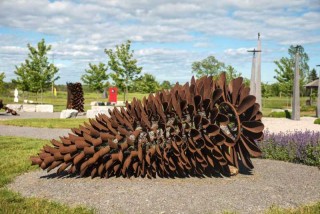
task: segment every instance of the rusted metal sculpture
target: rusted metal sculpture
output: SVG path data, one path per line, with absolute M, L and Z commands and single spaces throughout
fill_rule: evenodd
M 15 116 L 19 116 L 19 115 L 16 111 L 5 106 L 5 103 L 4 105 L 2 100 L 0 100 L 0 110 L 3 109 L 7 112 L 5 113 L 11 114 Z
M 83 91 L 81 83 L 77 82 L 78 83 L 67 83 L 67 109 L 74 109 L 79 111 L 77 112 L 84 112 L 84 102 Z
M 72 129 L 73 134 L 66 137 L 61 137 L 60 141 L 52 140 L 53 147 L 46 144 L 37 156 L 31 158 L 32 162 L 49 171 L 57 167 L 58 174 L 65 170 L 74 174 L 106 177 L 115 176 L 168 177 L 178 177 L 211 175 L 217 171 L 226 174 L 230 173 L 229 165 L 239 168 L 240 161 L 248 170 L 253 168 L 250 157 L 259 157 L 261 153 L 255 142 L 262 139 L 264 126 L 261 121 L 262 114 L 259 110 L 259 104 L 255 103 L 255 97 L 249 94 L 249 88 L 244 86 L 242 78 L 233 79 L 227 86 L 226 77 L 223 72 L 217 81 L 213 81 L 212 77 L 203 77 L 197 80 L 192 78 L 190 83 L 183 85 L 176 84 L 170 91 L 162 91 L 144 98 L 142 101 L 135 99 L 130 103 L 126 103 L 126 107 L 109 111 L 110 115 L 97 115 L 96 120 L 90 119 L 88 123 Z

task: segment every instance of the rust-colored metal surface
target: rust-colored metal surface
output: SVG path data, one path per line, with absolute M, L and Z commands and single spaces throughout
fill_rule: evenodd
M 5 103 L 4 105 L 2 100 L 0 100 L 0 109 L 3 109 L 7 112 L 5 113 L 11 114 L 15 116 L 19 116 L 19 115 L 16 111 L 5 106 Z
M 84 102 L 83 91 L 81 83 L 77 83 L 79 82 L 75 83 L 67 83 L 67 109 L 74 109 L 79 111 L 77 112 L 84 112 Z
M 225 75 L 223 72 L 216 82 L 212 77 L 206 76 L 196 80 L 192 77 L 191 82 L 183 85 L 176 84 L 170 91 L 162 91 L 139 100 L 135 99 L 124 108 L 109 111 L 110 116 L 102 115 L 97 116 L 95 120 L 90 119 L 88 123 L 72 129 L 73 133 L 52 142 L 53 146 L 45 145 L 37 156 L 31 157 L 32 162 L 49 171 L 58 166 L 58 173 L 65 171 L 83 176 L 89 175 L 102 177 L 119 176 L 129 177 L 134 176 L 139 176 L 152 178 L 161 177 L 209 176 L 217 172 L 229 174 L 229 165 L 238 168 L 241 161 L 248 170 L 254 168 L 249 157 L 259 157 L 261 152 L 255 143 L 263 138 L 263 132 L 264 126 L 261 121 L 262 114 L 259 110 L 260 106 L 255 101 L 255 97 L 249 94 L 249 88 L 244 86 L 242 78 L 236 78 L 227 85 Z

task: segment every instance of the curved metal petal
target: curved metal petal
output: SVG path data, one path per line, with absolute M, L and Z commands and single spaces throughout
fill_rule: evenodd
M 250 95 L 246 97 L 245 97 L 238 107 L 237 109 L 238 115 L 242 114 L 243 113 L 249 108 L 255 104 L 256 98 L 254 96 Z
M 245 121 L 243 122 L 242 123 L 242 127 L 248 131 L 250 132 L 257 133 L 262 132 L 264 128 L 264 126 L 262 122 L 256 121 Z

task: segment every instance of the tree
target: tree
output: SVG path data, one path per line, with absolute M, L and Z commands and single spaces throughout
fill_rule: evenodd
M 199 78 L 205 75 L 212 76 L 216 76 L 220 73 L 224 71 L 225 67 L 225 65 L 223 62 L 219 62 L 214 56 L 208 56 L 208 57 L 200 61 L 196 61 L 192 63 L 192 73 L 195 73 L 196 77 Z
M 117 86 L 123 91 L 124 91 L 124 99 L 126 102 L 127 98 L 128 88 L 138 76 L 141 72 L 142 71 L 142 67 L 138 67 L 137 64 L 137 60 L 133 58 L 133 53 L 135 52 L 130 50 L 131 45 L 131 41 L 129 40 L 124 44 L 118 45 L 117 44 L 115 52 L 111 49 L 105 49 L 105 53 L 108 55 L 109 59 L 108 64 L 110 68 L 110 69 L 115 72 L 111 74 L 110 75 Z
M 42 94 L 44 89 L 49 88 L 51 84 L 55 81 L 61 77 L 55 76 L 58 72 L 58 68 L 54 66 L 54 64 L 48 62 L 47 54 L 51 49 L 51 45 L 46 46 L 44 38 L 37 44 L 37 48 L 33 47 L 29 44 L 27 46 L 29 50 L 28 59 L 24 60 L 26 61 L 20 65 L 20 67 L 16 66 L 15 74 L 17 75 L 17 79 L 12 81 L 17 84 L 20 89 L 24 91 L 29 91 L 37 93 L 41 92 L 41 102 L 42 100 Z
M 310 82 L 315 80 L 318 79 L 318 75 L 317 74 L 316 69 L 313 68 L 310 72 L 308 77 L 308 81 Z
M 5 73 L 3 72 L 1 73 L 0 74 L 0 91 L 3 91 L 4 87 L 4 83 Z
M 171 87 L 172 87 L 170 82 L 168 80 L 164 80 L 161 84 L 161 86 L 160 84 L 161 89 L 168 89 L 166 90 L 171 89 Z
M 308 63 L 309 59 L 308 55 L 304 50 L 303 46 L 299 46 L 297 49 L 295 46 L 291 45 L 288 50 L 289 56 L 290 54 L 290 59 L 294 61 L 295 59 L 295 55 L 298 50 L 300 58 L 299 66 L 300 74 L 302 73 L 303 74 L 306 76 L 309 76 L 309 67 Z
M 17 76 L 17 78 L 12 80 L 12 83 L 16 85 L 18 88 L 19 89 L 23 91 L 23 92 L 30 91 L 30 77 L 28 76 L 27 69 L 26 69 L 24 64 L 19 65 L 21 66 L 15 66 L 16 70 L 14 72 Z
M 230 65 L 228 65 L 225 70 L 226 70 L 226 74 L 227 82 L 230 82 L 231 80 L 241 76 L 242 74 L 236 71 L 235 68 Z
M 86 74 L 82 75 L 81 80 L 86 84 L 90 87 L 89 88 L 97 92 L 97 94 L 103 92 L 103 90 L 105 86 L 105 81 L 108 80 L 109 76 L 107 74 L 108 67 L 103 63 L 100 63 L 97 65 L 89 63 L 89 67 L 91 68 L 85 70 Z
M 290 57 L 283 57 L 279 60 L 273 62 L 279 67 L 275 69 L 276 74 L 277 75 L 273 77 L 279 82 L 279 87 L 280 91 L 286 95 L 291 95 L 293 90 L 294 71 L 295 67 L 295 53 L 296 49 L 292 45 L 288 50 Z M 302 47 L 298 49 L 300 56 L 300 61 L 299 65 L 300 71 L 300 91 L 304 91 L 303 84 L 304 86 L 305 78 L 309 72 L 309 67 L 307 63 L 309 59 L 307 54 L 304 51 L 303 47 Z
M 272 84 L 271 85 L 271 96 L 279 96 L 281 91 L 280 90 L 279 83 L 274 83 Z
M 144 93 L 154 93 L 160 89 L 160 86 L 158 82 L 157 82 L 155 77 L 151 74 L 145 73 L 143 76 L 134 81 L 134 87 L 136 91 Z
M 262 97 L 269 98 L 267 97 L 278 96 L 276 89 L 277 84 L 274 83 L 274 84 L 263 83 L 262 81 L 261 86 Z
M 286 57 L 282 57 L 279 61 L 274 61 L 274 62 L 277 66 L 278 67 L 275 71 L 277 75 L 273 77 L 279 82 L 279 85 L 280 91 L 286 95 L 290 95 L 292 92 L 293 87 L 294 71 L 293 69 L 294 63 L 293 61 Z

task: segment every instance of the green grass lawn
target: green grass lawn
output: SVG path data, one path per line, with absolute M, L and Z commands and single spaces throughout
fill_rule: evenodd
M 68 128 L 66 129 L 77 127 L 85 122 L 89 122 L 87 118 L 83 118 L 79 119 L 22 119 L 4 120 L 0 120 L 0 124 L 3 125 L 10 125 L 24 127 L 31 127 L 50 128 Z
M 0 139 L 0 207 L 0 213 L 48 213 L 56 214 L 61 213 L 72 213 L 76 214 L 87 213 L 94 213 L 94 211 L 83 207 L 78 207 L 72 208 L 58 203 L 40 199 L 32 198 L 25 198 L 20 195 L 9 190 L 4 186 L 12 181 L 14 177 L 25 172 L 38 168 L 30 165 L 29 156 L 36 154 L 42 146 L 49 142 L 48 141 L 35 139 L 14 137 L 5 137 L 1 136 Z
M 262 103 L 263 109 L 262 107 L 262 112 L 264 116 L 268 116 L 271 113 L 272 109 L 291 109 L 291 102 L 292 102 L 291 98 L 287 97 L 269 97 L 267 98 L 262 98 Z M 316 111 L 314 110 L 304 110 L 303 107 L 305 107 L 306 101 L 307 99 L 308 101 L 309 97 L 301 97 L 300 100 L 300 105 L 302 108 L 301 112 L 301 116 L 316 116 Z

